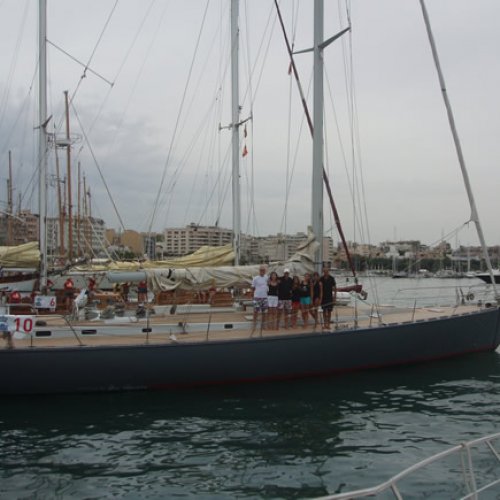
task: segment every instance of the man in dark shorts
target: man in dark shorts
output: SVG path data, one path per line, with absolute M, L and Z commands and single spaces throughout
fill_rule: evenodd
M 145 280 L 141 280 L 138 284 L 137 287 L 137 291 L 138 303 L 144 303 L 148 301 L 147 294 L 148 292 L 147 283 Z
M 68 277 L 64 283 L 63 287 L 64 289 L 65 301 L 66 309 L 69 313 L 70 312 L 72 311 L 73 301 L 75 292 L 75 288 L 74 283 L 71 277 Z
M 321 306 L 323 313 L 323 329 L 330 330 L 331 317 L 333 306 L 336 300 L 336 282 L 334 277 L 329 274 L 330 269 L 326 266 L 323 270 L 323 274 L 320 279 L 322 285 L 321 290 Z
M 286 268 L 284 270 L 284 275 L 278 279 L 278 300 L 277 323 L 278 330 L 279 326 L 281 314 L 283 311 L 284 325 L 285 329 L 288 329 L 292 305 L 291 296 L 292 290 L 293 280 L 290 276 L 290 270 Z

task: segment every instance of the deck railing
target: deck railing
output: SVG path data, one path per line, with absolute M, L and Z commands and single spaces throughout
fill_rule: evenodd
M 494 441 L 500 441 L 500 432 L 498 433 L 462 443 L 442 452 L 436 454 L 419 462 L 395 475 L 386 481 L 375 486 L 358 490 L 322 497 L 316 500 L 335 500 L 356 499 L 385 493 L 392 492 L 395 498 L 400 500 L 404 498 L 398 485 L 401 481 L 417 471 L 423 468 L 453 455 L 460 455 L 461 469 L 465 488 L 468 492 L 460 500 L 477 500 L 482 492 L 489 490 L 495 486 L 500 485 L 500 453 L 494 446 Z M 486 484 L 478 485 L 473 462 L 472 449 L 484 446 L 491 454 L 493 459 L 498 467 L 497 473 L 497 477 Z

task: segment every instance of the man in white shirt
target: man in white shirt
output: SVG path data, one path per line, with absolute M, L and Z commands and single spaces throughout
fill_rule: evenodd
M 255 276 L 252 281 L 252 289 L 254 290 L 253 301 L 253 326 L 252 331 L 254 331 L 256 327 L 258 313 L 261 312 L 262 316 L 262 329 L 265 329 L 265 325 L 268 308 L 268 277 L 266 274 L 266 266 L 260 266 L 259 271 L 259 275 Z

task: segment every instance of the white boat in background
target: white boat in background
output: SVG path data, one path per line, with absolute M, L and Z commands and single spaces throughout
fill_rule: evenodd
M 397 271 L 392 274 L 392 278 L 395 279 L 408 278 L 409 276 L 407 272 L 405 271 Z
M 25 293 L 31 293 L 35 289 L 38 277 L 38 272 L 34 269 L 22 269 L 10 268 L 6 270 L 2 270 L 0 278 L 0 292 L 10 293 L 15 290 Z
M 459 279 L 464 277 L 464 274 L 451 269 L 442 269 L 438 271 L 437 271 L 434 276 L 435 278 L 444 279 Z
M 484 272 L 480 273 L 476 273 L 475 276 L 476 277 L 480 279 L 486 283 L 490 284 L 492 283 L 491 274 L 491 273 Z M 498 269 L 494 269 L 492 273 L 496 284 L 500 284 L 500 270 Z

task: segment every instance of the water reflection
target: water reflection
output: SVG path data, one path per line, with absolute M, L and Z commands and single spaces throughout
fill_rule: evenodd
M 348 487 L 358 487 L 379 481 L 422 458 L 458 442 L 495 432 L 500 408 L 500 356 L 496 353 L 485 353 L 437 363 L 293 382 L 210 388 L 178 392 L 136 393 L 10 398 L 4 400 L 1 415 L 0 493 L 13 497 L 51 491 L 77 498 L 91 498 L 103 489 L 123 498 L 148 494 L 154 497 L 179 495 L 221 498 L 302 497 L 321 495 Z

